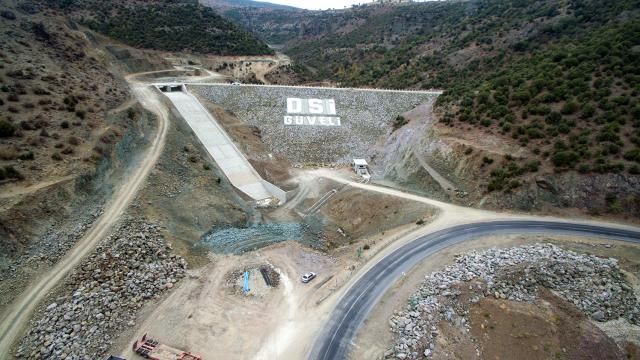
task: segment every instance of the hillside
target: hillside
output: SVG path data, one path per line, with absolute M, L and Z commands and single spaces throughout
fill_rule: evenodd
M 266 45 L 247 32 L 215 13 L 211 8 L 200 5 L 194 0 L 170 1 L 164 0 L 142 1 L 112 1 L 106 2 L 94 0 L 85 1 L 73 0 L 47 0 L 48 4 L 89 28 L 134 47 L 177 52 L 182 51 L 204 54 L 225 55 L 264 55 L 273 53 Z
M 546 1 L 478 0 L 465 2 L 438 2 L 397 6 L 365 6 L 346 11 L 316 12 L 307 16 L 300 12 L 252 12 L 244 8 L 242 24 L 250 27 L 266 41 L 281 42 L 287 45 L 284 51 L 297 62 L 298 75 L 307 81 L 331 80 L 345 87 L 375 86 L 388 88 L 445 89 L 436 109 L 440 116 L 439 127 L 450 127 L 449 133 L 477 132 L 503 139 L 505 143 L 514 143 L 530 154 L 525 158 L 487 158 L 482 165 L 485 191 L 512 190 L 544 168 L 559 173 L 571 170 L 586 174 L 640 174 L 640 105 L 637 100 L 640 82 L 640 2 L 633 0 Z
M 46 254 L 52 262 L 66 250 L 95 218 L 132 160 L 143 147 L 154 130 L 155 118 L 134 103 L 120 68 L 104 48 L 98 48 L 89 32 L 83 32 L 71 22 L 41 4 L 2 0 L 0 4 L 0 26 L 3 30 L 0 44 L 0 246 L 3 250 L 0 256 L 0 279 L 12 279 L 18 282 L 46 262 L 39 258 L 41 254 Z M 0 289 L 0 303 L 14 295 L 19 287 L 5 287 L 4 282 Z M 148 63 L 144 70 L 153 70 L 152 64 Z M 141 66 L 145 61 L 143 56 L 139 56 Z

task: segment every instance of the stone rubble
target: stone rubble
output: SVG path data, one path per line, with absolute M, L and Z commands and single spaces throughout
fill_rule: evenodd
M 347 164 L 355 157 L 367 156 L 370 147 L 388 133 L 396 116 L 412 109 L 421 103 L 431 103 L 436 100 L 437 95 L 415 92 L 386 92 L 351 89 L 331 89 L 254 86 L 199 86 L 195 84 L 188 87 L 190 90 L 230 111 L 243 121 L 260 129 L 262 138 L 271 153 L 288 158 L 296 165 L 312 163 Z M 287 98 L 318 99 L 335 99 L 337 116 L 342 119 L 341 126 L 324 126 L 284 125 L 284 117 L 287 113 Z
M 185 260 L 173 254 L 171 246 L 160 236 L 156 225 L 137 221 L 131 221 L 122 225 L 114 234 L 103 241 L 93 254 L 74 270 L 73 274 L 65 281 L 59 297 L 49 301 L 30 324 L 30 330 L 21 341 L 16 353 L 16 359 L 55 359 L 84 360 L 105 358 L 114 338 L 124 329 L 135 325 L 137 311 L 150 299 L 158 298 L 165 290 L 170 289 L 185 275 L 187 265 Z
M 470 332 L 468 317 L 469 307 L 485 296 L 522 302 L 531 302 L 536 299 L 538 286 L 546 287 L 596 321 L 602 322 L 622 318 L 632 324 L 640 325 L 640 306 L 632 288 L 619 268 L 616 259 L 606 259 L 565 250 L 550 244 L 537 244 L 507 249 L 492 249 L 481 252 L 474 252 L 458 257 L 453 265 L 428 275 L 419 290 L 410 297 L 406 310 L 396 313 L 389 321 L 390 330 L 395 334 L 395 346 L 385 353 L 385 358 L 409 359 L 428 358 L 433 355 L 438 333 L 438 323 L 443 320 Z

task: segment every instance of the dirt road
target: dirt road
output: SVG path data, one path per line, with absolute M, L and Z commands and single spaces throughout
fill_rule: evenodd
M 144 183 L 146 178 L 155 165 L 163 150 L 168 127 L 168 112 L 156 97 L 152 89 L 143 84 L 131 81 L 131 87 L 136 97 L 145 108 L 157 115 L 158 119 L 158 128 L 153 141 L 139 163 L 139 167 L 134 170 L 124 181 L 107 205 L 102 216 L 100 216 L 88 231 L 69 252 L 66 256 L 62 259 L 49 271 L 36 280 L 15 302 L 5 309 L 0 322 L 0 358 L 5 359 L 10 358 L 11 347 L 21 334 L 36 307 L 59 282 L 65 278 L 70 271 L 82 261 L 111 230 L 113 226 L 128 206 Z

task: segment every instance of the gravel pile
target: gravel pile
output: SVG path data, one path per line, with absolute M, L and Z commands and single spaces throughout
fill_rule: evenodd
M 156 225 L 139 222 L 132 222 L 121 226 L 119 230 L 100 245 L 92 255 L 80 265 L 65 283 L 64 288 L 60 293 L 65 295 L 50 301 L 31 324 L 28 333 L 22 340 L 16 354 L 17 359 L 95 359 L 104 358 L 115 336 L 126 327 L 134 326 L 137 311 L 146 301 L 157 297 L 164 291 L 173 287 L 185 274 L 186 262 L 182 258 L 171 254 L 171 248 L 158 233 Z
M 355 157 L 367 157 L 368 149 L 389 131 L 392 121 L 400 114 L 410 110 L 420 104 L 434 101 L 437 96 L 423 93 L 380 92 L 376 91 L 297 88 L 253 86 L 201 86 L 191 85 L 189 89 L 232 112 L 246 123 L 256 126 L 261 130 L 263 140 L 267 145 L 271 153 L 284 156 L 295 163 L 348 163 Z M 342 127 L 284 125 L 284 117 L 287 113 L 286 98 L 319 99 L 335 99 L 337 114 L 341 119 Z
M 619 269 L 615 259 L 605 259 L 564 250 L 548 243 L 506 249 L 493 249 L 481 252 L 473 252 L 457 258 L 453 265 L 427 276 L 419 291 L 412 295 L 406 310 L 395 314 L 388 322 L 396 338 L 394 348 L 386 352 L 385 356 L 401 359 L 412 359 L 430 357 L 433 353 L 438 332 L 437 325 L 441 319 L 470 330 L 467 318 L 470 306 L 487 296 L 515 301 L 530 302 L 536 299 L 538 286 L 544 286 L 575 306 L 596 321 L 605 321 L 622 318 L 633 324 L 640 324 L 640 307 L 632 289 Z

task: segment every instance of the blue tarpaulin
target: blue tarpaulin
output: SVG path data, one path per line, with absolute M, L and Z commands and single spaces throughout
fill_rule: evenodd
M 244 280 L 243 291 L 244 293 L 248 293 L 250 291 L 249 286 L 249 272 L 247 271 L 245 271 L 244 276 Z

